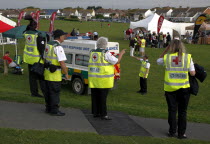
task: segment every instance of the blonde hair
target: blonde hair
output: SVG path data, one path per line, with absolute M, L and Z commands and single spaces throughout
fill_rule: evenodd
M 177 51 L 179 60 L 181 60 L 182 57 L 182 53 L 186 53 L 186 49 L 184 45 L 181 41 L 182 40 L 175 39 L 171 41 L 170 46 L 169 52 L 172 53 L 176 53 Z

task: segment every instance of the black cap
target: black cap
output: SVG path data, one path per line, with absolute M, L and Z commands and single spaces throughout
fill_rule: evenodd
M 69 33 L 66 33 L 62 30 L 60 29 L 58 29 L 54 31 L 53 34 L 54 38 L 60 37 L 60 36 L 68 34 Z

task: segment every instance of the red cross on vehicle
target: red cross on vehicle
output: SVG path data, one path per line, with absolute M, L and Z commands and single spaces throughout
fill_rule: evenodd
M 173 63 L 174 61 L 176 65 L 180 64 L 178 63 L 182 61 L 178 59 L 178 58 L 177 56 L 174 60 L 173 58 Z

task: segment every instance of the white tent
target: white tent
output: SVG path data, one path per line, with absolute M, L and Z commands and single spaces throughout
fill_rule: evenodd
M 156 13 L 142 20 L 135 22 L 131 22 L 130 24 L 130 28 L 134 29 L 137 28 L 142 27 L 149 31 L 153 32 L 153 31 L 157 33 L 157 28 L 158 20 L 160 16 Z M 160 30 L 161 33 L 162 31 L 165 35 L 168 31 L 172 36 L 173 34 L 173 30 L 175 30 L 181 35 L 185 35 L 185 27 L 192 25 L 194 23 L 174 23 L 169 21 L 165 19 L 164 20 L 162 26 Z

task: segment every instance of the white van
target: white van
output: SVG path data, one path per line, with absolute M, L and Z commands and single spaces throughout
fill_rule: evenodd
M 63 47 L 67 58 L 66 65 L 68 67 L 69 81 L 71 81 L 73 91 L 77 94 L 84 94 L 85 92 L 85 90 L 88 84 L 88 66 L 90 51 L 97 48 L 96 45 L 96 41 L 92 40 L 65 40 L 62 44 L 61 42 L 62 47 Z M 108 45 L 107 50 L 114 54 L 112 55 L 118 56 L 119 52 L 119 43 L 117 42 L 108 42 Z M 115 66 L 115 78 L 116 80 L 120 78 L 120 66 L 121 65 L 117 64 Z

